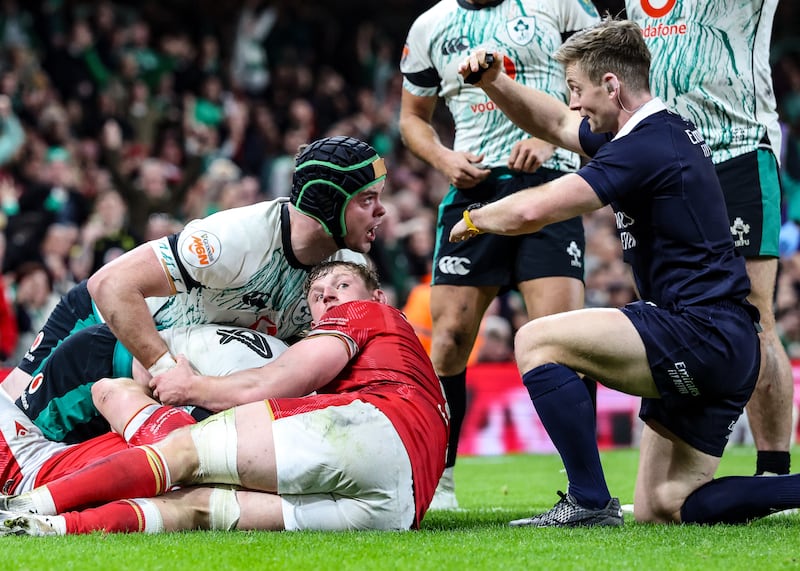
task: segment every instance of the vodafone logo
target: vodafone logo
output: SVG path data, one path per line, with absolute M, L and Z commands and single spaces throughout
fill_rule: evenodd
M 641 0 L 641 7 L 647 15 L 653 18 L 658 18 L 662 17 L 671 11 L 677 0 Z
M 27 394 L 33 394 L 42 386 L 44 381 L 44 377 L 42 373 L 38 373 L 32 380 L 29 385 L 27 389 Z
M 42 341 L 44 336 L 44 332 L 40 331 L 37 335 L 32 344 L 30 347 L 29 352 L 34 352 L 40 345 Z
M 209 266 L 216 262 L 221 251 L 221 245 L 218 237 L 211 233 L 202 231 L 198 231 L 190 235 L 183 241 L 182 256 L 187 264 L 199 268 L 204 268 Z
M 497 109 L 497 107 L 495 103 L 491 101 L 484 102 L 486 103 L 471 104 L 471 109 L 473 113 L 484 113 L 489 111 L 493 111 Z
M 643 23 L 642 34 L 645 39 L 678 37 L 686 35 L 689 31 L 687 23 L 679 18 L 680 14 L 676 14 L 675 21 L 666 23 L 656 22 L 649 24 Z M 647 16 L 654 19 L 659 19 L 669 14 L 673 9 L 677 0 L 640 0 L 640 6 Z

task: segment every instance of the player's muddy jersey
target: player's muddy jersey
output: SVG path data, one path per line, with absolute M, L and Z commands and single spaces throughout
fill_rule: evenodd
M 770 35 L 778 0 L 728 0 L 724 1 L 694 0 L 626 0 L 627 15 L 642 27 L 645 40 L 653 56 L 650 77 L 653 94 L 661 98 L 670 109 L 686 117 L 695 124 L 713 151 L 712 160 L 717 164 L 754 150 L 767 143 L 763 141 L 766 131 L 776 156 L 780 151 L 780 131 L 769 63 Z
M 481 48 L 502 53 L 505 72 L 519 83 L 541 90 L 567 103 L 568 94 L 562 66 L 552 59 L 552 54 L 562 45 L 565 35 L 596 23 L 598 18 L 596 10 L 590 0 L 506 0 L 481 6 L 470 4 L 463 0 L 443 0 L 418 17 L 409 30 L 401 62 L 405 90 L 416 96 L 440 96 L 446 101 L 456 126 L 454 150 L 486 155 L 483 164 L 489 167 L 506 166 L 512 146 L 529 135 L 510 122 L 480 88 L 465 83 L 458 72 L 458 66 L 471 51 Z M 579 164 L 577 154 L 559 149 L 543 166 L 561 171 L 573 171 Z
M 148 304 L 158 327 L 163 328 L 208 323 L 235 325 L 261 331 L 285 340 L 302 333 L 310 325 L 311 317 L 302 289 L 309 268 L 299 263 L 291 251 L 288 202 L 285 198 L 222 211 L 205 218 L 189 222 L 181 232 L 152 242 L 152 248 L 162 263 L 177 295 L 164 298 L 148 298 Z M 366 263 L 364 255 L 341 249 L 331 258 Z

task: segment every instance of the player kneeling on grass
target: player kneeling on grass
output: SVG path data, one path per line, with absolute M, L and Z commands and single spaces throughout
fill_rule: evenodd
M 158 444 L 128 449 L 26 494 L 0 498 L 4 513 L 0 521 L 0 533 L 38 535 L 73 534 L 101 530 L 112 532 L 155 532 L 191 529 L 333 530 L 418 528 L 443 470 L 448 431 L 448 416 L 441 386 L 423 349 L 403 315 L 389 306 L 374 274 L 361 265 L 333 261 L 319 265 L 309 276 L 305 286 L 314 324 L 307 337 L 287 349 L 277 360 L 263 367 L 230 375 L 226 380 L 229 391 L 244 391 L 256 401 L 218 414 L 198 424 L 177 430 Z M 74 512 L 68 511 L 106 503 L 100 507 Z M 165 494 L 176 484 L 184 488 Z M 221 484 L 217 486 L 185 487 L 200 484 Z
M 459 67 L 463 76 L 483 70 L 479 84 L 498 108 L 531 134 L 592 158 L 580 170 L 535 188 L 525 189 L 485 206 L 466 212 L 450 232 L 451 241 L 464 241 L 484 232 L 511 235 L 533 232 L 550 223 L 612 205 L 625 259 L 629 263 L 641 300 L 619 309 L 596 308 L 573 311 L 533 320 L 520 329 L 515 340 L 515 358 L 537 413 L 561 456 L 569 482 L 568 493 L 548 512 L 511 522 L 515 526 L 558 527 L 623 525 L 619 501 L 609 494 L 598 452 L 592 401 L 578 374 L 585 374 L 614 389 L 643 397 L 640 415 L 644 422 L 634 503 L 636 520 L 657 523 L 741 523 L 777 511 L 800 506 L 800 475 L 713 478 L 729 436 L 755 386 L 760 364 L 758 310 L 747 301 L 750 290 L 744 259 L 735 252 L 721 187 L 706 144 L 694 124 L 672 112 L 649 92 L 650 54 L 639 27 L 633 22 L 608 19 L 569 38 L 554 56 L 563 65 L 570 94 L 570 106 L 521 84 L 502 73 L 500 53 L 491 65 L 479 49 Z

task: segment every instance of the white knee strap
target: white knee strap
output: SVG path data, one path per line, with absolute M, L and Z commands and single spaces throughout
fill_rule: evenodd
M 233 409 L 214 415 L 191 427 L 191 435 L 197 452 L 199 464 L 194 483 L 241 484 L 237 466 L 237 435 Z
M 217 530 L 230 531 L 235 529 L 240 517 L 240 507 L 236 495 L 235 489 L 215 487 L 211 492 L 209 502 L 209 525 L 211 530 Z

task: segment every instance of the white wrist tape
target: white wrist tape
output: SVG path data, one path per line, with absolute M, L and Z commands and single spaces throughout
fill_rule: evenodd
M 169 352 L 165 352 L 151 367 L 148 368 L 149 373 L 153 376 L 163 373 L 171 369 L 177 365 L 177 363 Z

